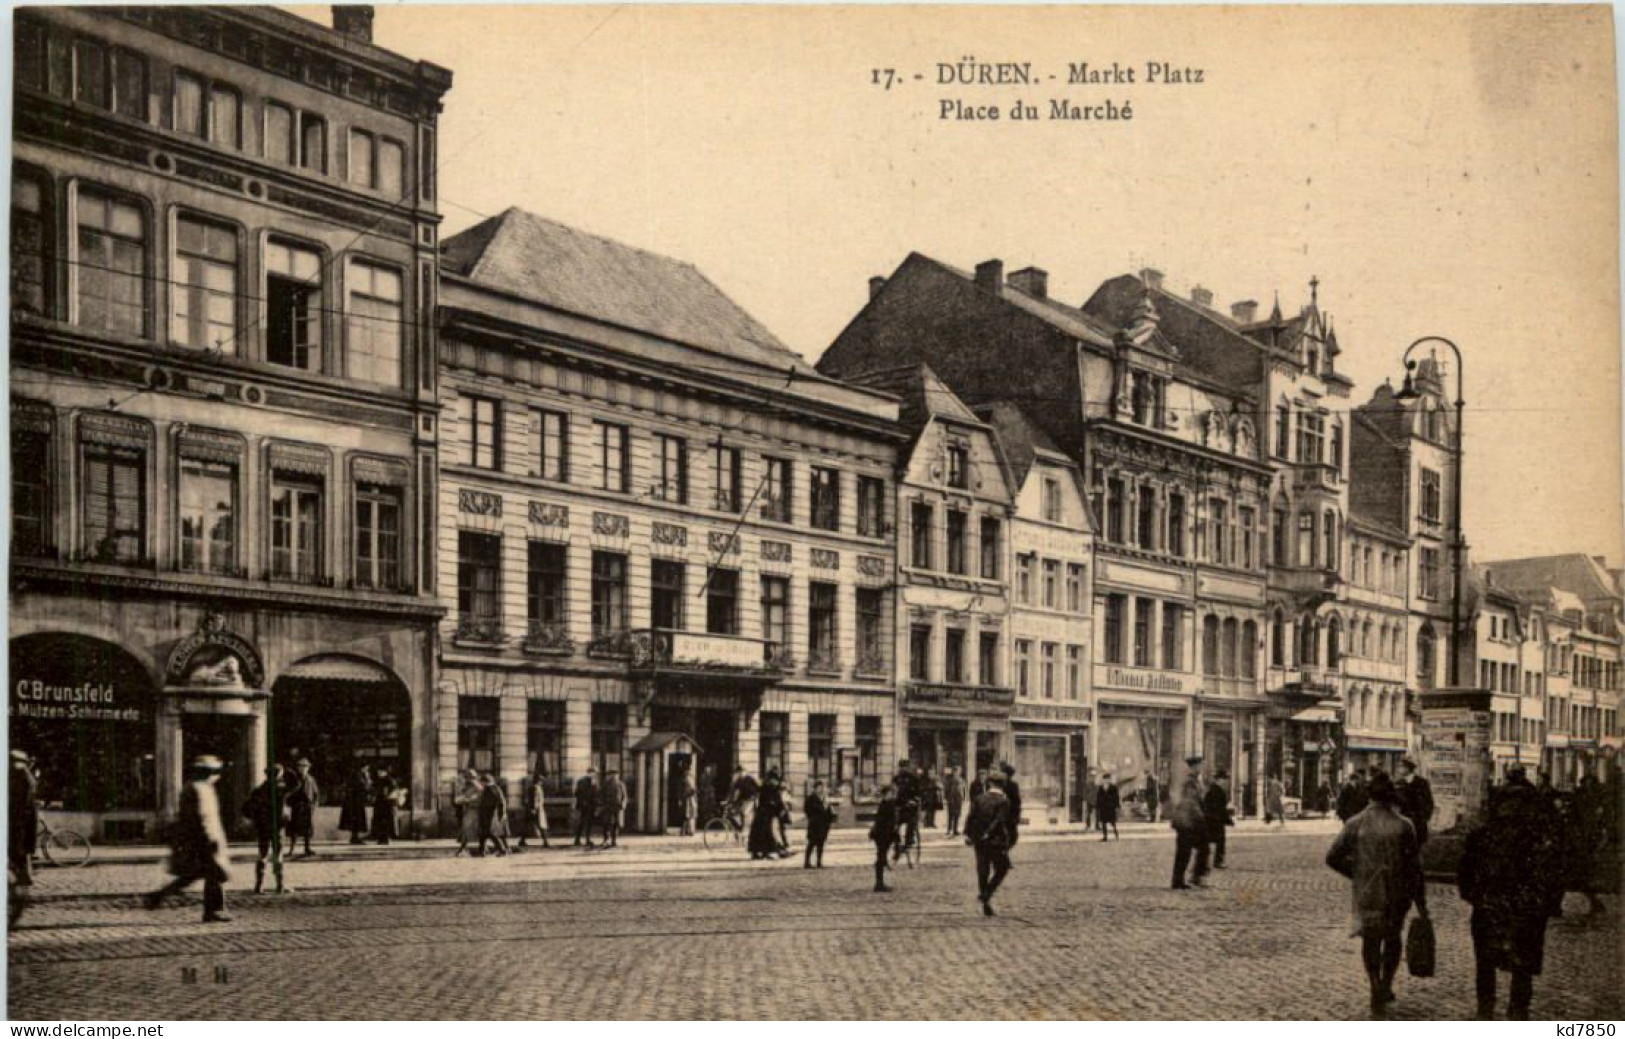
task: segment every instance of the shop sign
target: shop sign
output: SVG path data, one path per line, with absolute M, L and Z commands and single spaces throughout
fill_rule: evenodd
M 1108 665 L 1102 677 L 1097 670 L 1097 684 L 1119 688 L 1152 692 L 1187 693 L 1184 677 L 1176 673 L 1138 670 Z
M 912 704 L 950 706 L 968 708 L 978 708 L 994 706 L 1008 706 L 1014 703 L 1014 691 L 1003 687 L 921 683 L 910 683 L 907 687 L 907 701 Z
M 1070 707 L 1023 703 L 1019 703 L 1014 706 L 1013 717 L 1018 720 L 1043 721 L 1052 721 L 1079 724 L 1086 724 L 1090 719 L 1090 708 L 1086 706 Z
M 670 662 L 674 664 L 721 666 L 743 668 L 761 667 L 763 663 L 762 644 L 755 640 L 713 635 L 674 632 L 670 634 L 671 644 Z
M 139 722 L 145 720 L 142 707 L 120 706 L 121 699 L 127 705 L 131 700 L 146 698 L 127 689 L 121 698 L 116 681 L 85 681 L 72 684 L 60 684 L 44 679 L 25 675 L 14 681 L 9 712 L 11 717 L 81 721 Z

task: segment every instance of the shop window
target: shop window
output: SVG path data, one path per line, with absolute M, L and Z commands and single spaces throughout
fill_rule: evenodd
M 564 702 L 532 699 L 527 701 L 526 749 L 526 768 L 531 776 L 544 776 L 544 790 L 548 792 L 562 792 L 565 788 L 562 752 L 565 723 Z
M 402 361 L 404 330 L 402 277 L 400 271 L 352 259 L 346 271 L 346 311 L 345 369 L 348 376 L 361 381 L 391 387 L 399 387 L 402 382 Z
M 149 327 L 147 297 L 147 223 L 140 206 L 87 187 L 78 191 L 74 267 L 76 324 L 91 329 L 137 336 L 147 336 Z
M 563 624 L 567 617 L 567 558 L 568 550 L 566 545 L 532 540 L 527 544 L 527 617 L 533 634 L 539 634 L 542 629 Z
M 266 284 L 266 360 L 270 363 L 313 372 L 322 371 L 324 343 L 322 265 L 318 252 L 271 238 L 265 249 Z
M 236 570 L 236 532 L 238 469 L 234 463 L 198 458 L 181 458 L 178 497 L 180 545 L 180 569 L 188 571 L 219 574 L 234 574 Z
M 788 714 L 778 712 L 761 712 L 760 717 L 760 732 L 759 741 L 761 774 L 764 778 L 769 772 L 775 772 L 781 777 L 787 777 Z
M 839 496 L 840 486 L 839 471 L 833 468 L 814 466 L 811 470 L 810 495 L 811 523 L 814 528 L 832 531 L 839 530 Z
M 594 551 L 592 559 L 592 630 L 594 640 L 621 634 L 628 629 L 627 558 L 624 554 L 600 551 Z
M 772 576 L 761 576 L 760 608 L 762 623 L 762 637 L 767 644 L 766 651 L 770 659 L 780 659 L 788 646 L 788 601 L 789 583 L 787 578 Z
M 877 792 L 880 784 L 879 779 L 880 744 L 882 719 L 878 716 L 866 716 L 860 715 L 855 717 L 855 741 L 857 756 L 856 792 L 862 795 L 871 796 Z
M 11 305 L 14 310 L 48 317 L 48 287 L 51 263 L 53 233 L 48 204 L 50 194 L 47 181 L 23 170 L 14 170 L 11 193 L 10 259 L 11 263 Z
M 658 500 L 679 504 L 686 504 L 688 499 L 688 475 L 686 442 L 682 438 L 658 433 L 655 438 L 657 477 L 652 496 Z
M 173 315 L 171 338 L 176 344 L 229 356 L 236 354 L 236 306 L 238 291 L 238 245 L 236 231 L 230 227 L 187 216 L 177 218 L 172 299 Z
M 764 457 L 765 474 L 761 492 L 763 500 L 761 510 L 762 517 L 768 520 L 787 523 L 791 521 L 792 511 L 792 501 L 791 462 L 784 458 Z
M 682 630 L 684 626 L 683 612 L 685 568 L 681 562 L 659 559 L 651 561 L 651 623 L 656 629 Z
M 929 681 L 932 628 L 928 625 L 910 625 L 910 646 L 909 665 L 910 679 L 917 681 Z
M 358 588 L 393 591 L 402 589 L 402 490 L 398 487 L 359 482 L 355 491 L 355 583 Z
M 857 531 L 860 536 L 881 537 L 885 532 L 885 485 L 883 479 L 867 476 L 859 476 L 857 483 Z
M 713 445 L 713 472 L 714 506 L 717 510 L 732 513 L 738 513 L 744 505 L 741 496 L 742 474 L 741 450 L 719 443 Z
M 502 617 L 501 599 L 502 541 L 501 536 L 473 531 L 464 530 L 458 532 L 458 590 L 459 630 L 467 636 L 481 638 L 493 638 L 500 632 Z
M 928 570 L 933 569 L 933 509 L 930 504 L 922 502 L 911 503 L 910 522 L 911 565 L 917 569 Z
M 1001 521 L 994 517 L 988 516 L 982 518 L 980 528 L 981 578 L 997 581 L 1002 575 L 1002 568 L 1000 562 L 1002 553 L 1001 532 Z
M 591 753 L 593 766 L 598 770 L 600 780 L 611 771 L 624 771 L 626 708 L 623 704 L 594 703 L 592 707 Z
M 500 700 L 494 697 L 479 697 L 459 696 L 458 701 L 457 732 L 459 769 L 472 769 L 479 772 L 494 772 L 497 768 L 498 719 Z
M 708 574 L 707 587 L 707 632 L 713 634 L 734 635 L 738 633 L 739 570 L 727 568 L 712 568 Z
M 537 410 L 536 416 L 538 463 L 537 475 L 544 479 L 567 483 L 569 477 L 569 414 L 551 410 Z
M 458 398 L 459 418 L 468 447 L 467 464 L 483 469 L 500 470 L 502 466 L 501 436 L 502 425 L 501 402 L 492 399 L 464 394 Z
M 830 784 L 833 780 L 833 758 L 836 723 L 836 716 L 831 714 L 813 714 L 808 716 L 808 758 L 809 778 L 812 782 L 823 781 Z
M 304 474 L 273 471 L 271 493 L 271 573 L 274 578 L 304 582 L 316 582 L 322 575 L 323 509 L 324 486 L 320 478 Z
M 628 489 L 630 481 L 629 431 L 626 426 L 595 420 L 594 425 L 597 453 L 598 489 L 624 493 Z

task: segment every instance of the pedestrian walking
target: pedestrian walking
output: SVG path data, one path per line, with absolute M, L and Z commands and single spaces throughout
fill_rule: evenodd
M 1016 769 L 1008 762 L 1003 762 L 999 770 L 1004 776 L 1000 788 L 1007 800 L 1009 808 L 1009 846 L 1014 847 L 1018 842 L 1023 809 L 1022 792 L 1019 784 L 1016 779 Z
M 617 768 L 606 769 L 606 776 L 599 795 L 600 813 L 604 831 L 604 847 L 618 847 L 618 838 L 628 800 L 628 792 Z
M 33 884 L 32 861 L 37 851 L 37 837 L 39 822 L 38 797 L 38 781 L 29 753 L 20 749 L 13 749 L 10 756 L 8 799 L 8 865 L 18 885 L 28 886 Z
M 1284 784 L 1279 776 L 1272 776 L 1266 781 L 1265 800 L 1265 822 L 1267 826 L 1272 820 L 1278 820 L 1282 830 L 1285 825 L 1285 816 L 1284 805 L 1285 791 Z
M 1147 769 L 1144 773 L 1143 786 L 1143 795 L 1148 821 L 1153 823 L 1157 821 L 1160 805 L 1161 789 L 1157 779 L 1151 770 Z
M 1491 796 L 1488 821 L 1466 837 L 1457 875 L 1459 895 L 1473 907 L 1469 925 L 1474 949 L 1478 1018 L 1493 1019 L 1498 969 L 1512 974 L 1507 1016 L 1511 1020 L 1528 1020 L 1533 993 L 1533 977 L 1542 972 L 1545 934 L 1548 920 L 1557 913 L 1563 896 L 1561 848 L 1559 838 L 1537 791 L 1528 783 L 1523 766 L 1510 768 L 1506 784 Z
M 309 758 L 299 758 L 296 763 L 296 772 L 288 778 L 286 800 L 289 814 L 288 821 L 289 851 L 294 852 L 302 839 L 304 846 L 303 856 L 310 857 L 315 854 L 310 844 L 314 829 L 314 811 L 320 800 L 320 788 L 312 772 Z
M 1080 785 L 1080 794 L 1086 830 L 1094 828 L 1096 804 L 1101 784 L 1097 781 L 1095 769 L 1089 769 Z
M 484 854 L 487 842 L 491 845 L 492 854 L 505 857 L 509 852 L 507 837 L 509 829 L 507 800 L 505 792 L 492 772 L 484 772 L 479 777 L 481 789 L 477 806 L 480 854 Z
M 1353 928 L 1350 935 L 1362 938 L 1361 958 L 1369 981 L 1371 1013 L 1381 1017 L 1395 997 L 1392 985 L 1403 951 L 1403 930 L 1406 917 L 1413 904 L 1426 916 L 1425 889 L 1414 827 L 1398 812 L 1396 788 L 1385 774 L 1378 774 L 1368 785 L 1366 806 L 1346 823 L 1326 856 L 1327 865 L 1352 881 Z
M 1317 814 L 1323 817 L 1330 813 L 1334 798 L 1329 779 L 1322 779 L 1316 790 L 1315 807 Z
M 818 779 L 804 799 L 803 808 L 807 829 L 804 857 L 804 868 L 814 868 L 814 858 L 816 857 L 816 868 L 823 868 L 822 860 L 826 841 L 835 816 L 826 795 L 826 783 Z
M 1121 795 L 1118 787 L 1111 773 L 1107 772 L 1102 777 L 1096 788 L 1094 809 L 1096 824 L 1102 835 L 1102 842 L 1108 841 L 1108 826 L 1111 835 L 1120 840 L 1117 824 L 1120 809 Z
M 1188 769 L 1176 800 L 1171 805 L 1170 823 L 1176 832 L 1176 848 L 1171 887 L 1175 889 L 1185 889 L 1191 886 L 1205 886 L 1205 878 L 1209 870 L 1206 818 L 1202 806 L 1203 793 L 1200 778 L 1201 755 L 1186 758 Z M 1195 858 L 1194 870 L 1188 881 L 1186 874 L 1194 852 Z
M 364 844 L 368 826 L 368 809 L 371 792 L 371 774 L 365 763 L 358 761 L 350 782 L 346 785 L 341 811 L 339 828 L 350 833 L 349 843 L 353 845 Z
M 1427 842 L 1429 834 L 1429 823 L 1436 809 L 1429 781 L 1418 773 L 1417 764 L 1412 758 L 1404 757 L 1400 764 L 1400 779 L 1397 785 L 1400 811 L 1411 823 L 1416 833 L 1418 848 Z
M 467 768 L 460 774 L 458 790 L 454 798 L 454 805 L 457 825 L 459 844 L 453 856 L 457 857 L 472 846 L 474 850 L 469 853 L 476 857 L 483 854 L 483 844 L 479 819 L 479 807 L 484 788 L 477 772 Z
M 216 787 L 224 766 L 218 757 L 204 754 L 193 761 L 188 771 L 187 781 L 180 794 L 177 816 L 172 828 L 169 870 L 174 879 L 163 887 L 145 896 L 144 903 L 148 910 L 157 910 L 166 897 L 178 893 L 200 879 L 204 884 L 203 923 L 229 922 L 232 918 L 225 913 L 224 884 L 229 878 L 229 858 Z
M 693 836 L 696 831 L 698 808 L 698 789 L 693 775 L 691 763 L 685 762 L 680 766 L 678 782 L 679 803 L 681 816 L 680 836 Z
M 535 770 L 523 792 L 522 801 L 523 824 L 516 850 L 527 850 L 529 838 L 533 832 L 539 837 L 544 848 L 551 848 L 545 806 L 545 775 L 539 759 Z
M 736 766 L 728 793 L 727 810 L 738 823 L 741 830 L 748 832 L 754 826 L 753 814 L 760 788 L 758 781 L 744 770 L 742 766 Z
M 940 781 L 933 772 L 929 772 L 922 766 L 920 770 L 920 780 L 922 788 L 922 807 L 925 813 L 924 826 L 933 831 L 937 825 L 937 813 L 942 807 L 944 799 L 944 791 Z
M 1220 771 L 1212 777 L 1204 794 L 1202 804 L 1207 840 L 1210 846 L 1210 863 L 1213 869 L 1225 869 L 1226 830 L 1233 822 L 1230 804 L 1230 796 L 1227 786 L 1228 776 Z
M 897 801 L 895 788 L 888 784 L 881 789 L 880 798 L 875 817 L 868 834 L 876 849 L 876 860 L 874 866 L 875 881 L 873 890 L 879 894 L 893 890 L 885 883 L 889 851 L 899 838 Z
M 374 799 L 372 836 L 376 844 L 383 845 L 391 844 L 396 832 L 397 788 L 396 782 L 386 767 L 380 766 L 375 769 L 372 791 Z
M 973 803 L 965 828 L 965 836 L 974 851 L 979 898 L 984 916 L 995 916 L 992 899 L 1011 869 L 1009 853 L 1015 842 L 1014 808 L 1006 792 L 1009 782 L 1003 774 L 990 775 L 988 787 Z
M 946 812 L 947 836 L 956 836 L 960 834 L 960 822 L 967 794 L 966 783 L 956 767 L 949 767 L 943 782 L 943 793 Z
M 265 768 L 265 780 L 253 789 L 244 802 L 241 813 L 255 829 L 257 840 L 254 893 L 262 893 L 267 864 L 275 856 L 279 861 L 281 856 L 281 834 L 288 818 L 286 799 L 290 785 L 282 766 L 274 764 Z
M 577 780 L 574 790 L 574 808 L 575 818 L 573 846 L 581 846 L 584 840 L 587 848 L 593 848 L 592 831 L 598 811 L 599 788 L 596 769 L 590 767 L 585 774 Z
M 770 770 L 758 790 L 754 816 L 749 833 L 748 850 L 753 860 L 781 857 L 785 850 L 774 830 L 785 809 L 777 770 Z

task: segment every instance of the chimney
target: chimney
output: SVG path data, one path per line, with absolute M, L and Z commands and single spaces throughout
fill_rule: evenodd
M 1009 285 L 1033 298 L 1042 299 L 1047 299 L 1047 272 L 1036 267 L 1028 267 L 1009 275 L 1008 280 Z
M 1243 300 L 1232 303 L 1231 308 L 1232 319 L 1241 324 L 1250 324 L 1255 321 L 1258 304 L 1256 300 Z
M 1209 290 L 1199 285 L 1193 285 L 1190 291 L 1190 299 L 1199 306 L 1206 308 L 1210 308 L 1213 300 L 1213 293 Z
M 1163 276 L 1163 272 L 1152 268 L 1144 268 L 1139 272 L 1140 278 L 1145 285 L 1152 289 L 1159 290 L 1162 288 Z
M 332 5 L 333 29 L 352 41 L 372 44 L 374 12 L 373 5 L 351 5 Z
M 882 276 L 874 276 L 869 279 L 869 297 L 871 300 L 877 297 L 886 284 L 886 278 Z
M 991 259 L 976 265 L 974 279 L 977 285 L 998 295 L 1004 279 L 1003 264 L 1001 260 Z

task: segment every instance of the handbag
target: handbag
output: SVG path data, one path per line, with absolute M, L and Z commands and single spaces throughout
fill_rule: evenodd
M 1436 967 L 1436 946 L 1435 933 L 1430 917 L 1424 913 L 1416 916 L 1411 922 L 1405 945 L 1405 958 L 1409 972 L 1413 977 L 1426 978 L 1434 976 Z

